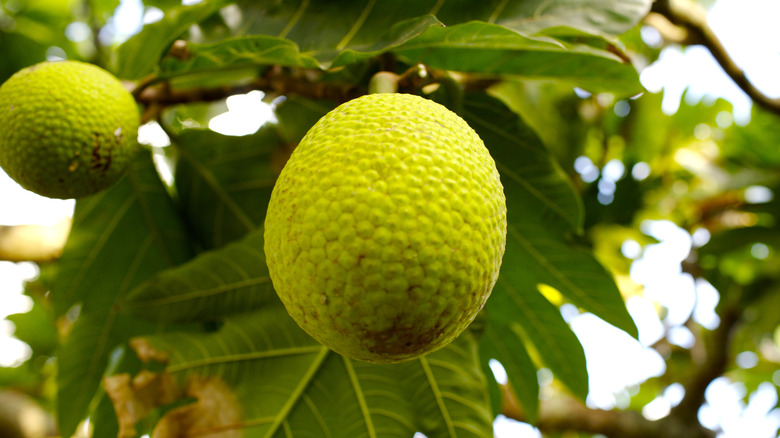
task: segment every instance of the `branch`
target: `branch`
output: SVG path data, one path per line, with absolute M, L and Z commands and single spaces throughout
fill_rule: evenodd
M 166 106 L 199 102 L 211 102 L 220 100 L 230 96 L 255 90 L 263 91 L 270 98 L 286 95 L 296 95 L 315 100 L 328 100 L 339 103 L 351 100 L 369 92 L 368 85 L 352 82 L 336 82 L 323 79 L 326 72 L 319 69 L 291 68 L 274 65 L 267 68 L 261 76 L 237 85 L 233 84 L 208 88 L 199 87 L 182 89 L 175 89 L 171 87 L 168 79 L 151 75 L 138 82 L 131 91 L 135 99 L 146 107 L 143 121 L 154 119 Z M 421 64 L 414 65 L 397 75 L 393 72 L 397 66 L 393 56 L 386 53 L 378 58 L 378 72 L 375 73 L 374 78 L 389 74 L 394 75 L 393 82 L 397 92 L 408 93 L 417 93 L 425 86 L 447 79 L 447 73 L 429 68 Z M 496 79 L 488 79 L 463 75 L 459 80 L 464 89 L 473 90 L 484 90 L 495 83 Z M 186 41 L 178 40 L 172 45 L 169 56 L 185 59 L 190 56 Z
M 293 94 L 307 97 L 313 99 L 324 99 L 338 101 L 347 101 L 366 93 L 366 91 L 351 83 L 342 83 L 319 81 L 322 71 L 302 69 L 289 69 L 277 66 L 271 66 L 262 76 L 240 85 L 231 84 L 219 87 L 203 88 L 171 89 L 165 82 L 152 86 L 147 83 L 139 84 L 139 89 L 136 93 L 138 102 L 148 106 L 154 105 L 165 106 L 186 103 L 217 101 L 235 94 L 245 93 L 254 90 L 260 90 L 270 96 L 289 95 Z
M 691 422 L 683 421 L 671 415 L 659 420 L 653 421 L 644 418 L 639 412 L 631 410 L 605 410 L 588 408 L 580 402 L 568 396 L 561 395 L 541 401 L 538 419 L 534 425 L 543 433 L 552 434 L 574 431 L 595 434 L 601 434 L 609 438 L 715 438 L 715 432 L 705 428 L 696 421 Z M 519 421 L 527 421 L 522 408 L 509 387 L 502 385 L 502 415 Z
M 703 363 L 698 367 L 696 371 L 684 385 L 685 395 L 680 403 L 672 409 L 670 415 L 678 418 L 683 421 L 697 422 L 698 411 L 705 400 L 705 391 L 711 382 L 722 375 L 727 369 L 730 359 L 730 340 L 736 326 L 740 320 L 740 311 L 733 305 L 729 305 L 720 314 L 720 324 L 710 335 L 705 344 L 706 356 Z
M 705 351 L 705 357 L 697 367 L 695 372 L 684 385 L 685 395 L 680 403 L 672 409 L 666 417 L 653 421 L 646 419 L 638 412 L 630 410 L 623 411 L 615 410 L 608 411 L 588 408 L 577 400 L 565 395 L 559 395 L 542 401 L 535 426 L 545 433 L 559 433 L 569 431 L 574 431 L 604 435 L 609 438 L 652 438 L 662 436 L 666 438 L 715 438 L 715 432 L 704 427 L 698 421 L 698 411 L 705 401 L 705 391 L 713 380 L 724 374 L 730 362 L 730 343 L 733 332 L 741 320 L 741 308 L 738 302 L 723 307 L 719 314 L 721 324 L 702 341 Z M 508 386 L 502 386 L 502 414 L 519 421 L 528 421 L 520 404 Z
M 686 33 L 677 36 L 678 42 L 685 44 L 701 44 L 707 48 L 723 69 L 740 88 L 759 105 L 770 112 L 780 115 L 780 98 L 771 98 L 765 95 L 752 84 L 744 72 L 734 61 L 728 53 L 720 40 L 709 26 L 706 19 L 706 12 L 703 7 L 691 0 L 656 0 L 653 4 L 651 11 L 661 15 L 674 24 L 682 28 Z M 669 28 L 659 24 L 653 16 L 648 22 L 667 35 L 671 34 L 663 31 Z

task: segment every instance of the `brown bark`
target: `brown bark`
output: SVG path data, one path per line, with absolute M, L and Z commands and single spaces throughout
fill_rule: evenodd
M 572 431 L 604 435 L 609 438 L 715 438 L 715 432 L 705 428 L 696 421 L 684 421 L 677 417 L 671 415 L 659 420 L 652 421 L 645 418 L 637 411 L 629 410 L 605 410 L 589 408 L 577 400 L 565 395 L 559 395 L 542 401 L 535 426 L 542 432 L 551 434 Z M 502 387 L 503 398 L 502 415 L 519 421 L 526 421 L 526 415 L 507 386 Z

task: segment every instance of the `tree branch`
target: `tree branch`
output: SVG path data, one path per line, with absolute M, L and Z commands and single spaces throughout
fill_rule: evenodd
M 710 383 L 726 371 L 730 362 L 730 344 L 732 335 L 741 319 L 741 307 L 738 302 L 723 307 L 719 313 L 720 325 L 705 338 L 700 339 L 705 351 L 704 358 L 689 379 L 684 383 L 685 395 L 680 403 L 672 409 L 666 417 L 653 421 L 646 419 L 638 412 L 630 410 L 623 411 L 615 410 L 608 411 L 588 408 L 579 401 L 566 395 L 560 395 L 542 401 L 535 426 L 545 433 L 559 433 L 569 431 L 575 431 L 604 435 L 610 438 L 652 438 L 660 436 L 667 438 L 715 438 L 715 432 L 704 427 L 698 421 L 698 411 L 705 401 L 705 392 Z M 528 421 L 520 404 L 508 386 L 502 386 L 502 414 L 519 421 Z
M 561 395 L 542 401 L 535 426 L 545 433 L 558 433 L 568 431 L 602 434 L 610 438 L 651 438 L 661 436 L 668 438 L 715 438 L 715 432 L 704 427 L 698 422 L 698 411 L 705 401 L 705 392 L 710 383 L 726 371 L 730 362 L 730 343 L 733 332 L 740 321 L 741 313 L 739 304 L 725 305 L 719 313 L 720 325 L 701 341 L 705 350 L 705 356 L 690 379 L 684 383 L 685 395 L 680 403 L 672 409 L 666 417 L 653 421 L 644 418 L 639 412 L 628 410 L 624 411 L 614 410 L 609 411 L 588 408 L 579 401 L 565 395 Z M 502 385 L 502 412 L 505 416 L 521 421 L 527 421 L 525 413 L 509 387 Z
M 257 90 L 262 91 L 271 98 L 284 95 L 296 95 L 316 100 L 328 100 L 336 102 L 346 102 L 369 92 L 367 85 L 351 82 L 336 82 L 322 79 L 326 72 L 318 69 L 291 68 L 273 65 L 267 68 L 260 77 L 242 83 L 206 88 L 172 89 L 167 79 L 151 75 L 138 82 L 132 91 L 135 100 L 147 107 L 142 118 L 144 122 L 155 118 L 163 108 L 173 105 L 200 102 L 211 102 L 223 99 L 232 95 Z M 440 71 L 430 69 L 420 63 L 397 75 L 397 92 L 408 93 L 418 93 L 424 86 L 441 81 L 448 75 Z M 495 79 L 489 79 L 465 75 L 459 79 L 464 89 L 473 90 L 483 90 L 495 83 Z M 394 58 L 388 53 L 379 58 L 378 74 L 392 73 L 396 67 Z M 187 41 L 179 40 L 174 43 L 169 53 L 170 56 L 184 58 L 188 56 Z
M 705 392 L 710 383 L 715 379 L 724 374 L 730 361 L 730 341 L 734 329 L 740 320 L 740 311 L 733 306 L 726 306 L 719 316 L 721 320 L 719 325 L 711 334 L 705 343 L 706 356 L 703 363 L 698 367 L 696 371 L 684 385 L 685 395 L 680 403 L 672 409 L 670 415 L 678 418 L 683 421 L 697 422 L 698 412 L 705 399 Z
M 544 433 L 552 434 L 573 431 L 603 435 L 609 438 L 715 438 L 715 432 L 705 428 L 696 421 L 684 421 L 671 415 L 659 420 L 652 421 L 645 418 L 638 412 L 631 410 L 605 410 L 588 408 L 579 401 L 565 395 L 561 395 L 541 401 L 537 422 L 533 424 Z M 502 384 L 502 415 L 520 421 L 527 421 L 525 413 L 509 387 Z
M 734 61 L 728 53 L 720 40 L 709 26 L 706 19 L 706 12 L 702 6 L 690 0 L 656 0 L 653 4 L 651 11 L 661 15 L 674 24 L 680 27 L 686 31 L 678 42 L 685 44 L 699 44 L 705 46 L 732 80 L 758 105 L 771 112 L 780 115 L 780 98 L 771 98 L 767 96 L 752 84 L 745 73 Z M 664 27 L 653 24 L 654 20 L 649 20 L 650 23 L 663 32 Z
M 164 82 L 153 86 L 148 83 L 139 86 L 140 90 L 136 92 L 138 102 L 148 106 L 152 105 L 165 106 L 187 103 L 216 101 L 235 94 L 245 93 L 254 90 L 260 90 L 271 96 L 288 95 L 292 94 L 304 96 L 313 99 L 325 99 L 337 101 L 348 101 L 367 92 L 354 84 L 319 81 L 322 72 L 316 70 L 298 69 L 290 69 L 277 66 L 272 66 L 260 77 L 239 85 L 232 84 L 219 87 L 205 88 L 172 89 Z
M 544 433 L 553 434 L 573 431 L 597 434 L 601 434 L 609 438 L 655 438 L 659 437 L 670 438 L 714 438 L 716 433 L 704 427 L 696 421 L 683 421 L 671 415 L 656 421 L 648 420 L 638 412 L 631 410 L 620 411 L 616 410 L 609 411 L 588 408 L 579 401 L 565 395 L 559 395 L 542 401 L 539 407 L 539 415 L 534 426 Z M 502 415 L 520 421 L 527 421 L 524 411 L 508 386 L 502 384 Z

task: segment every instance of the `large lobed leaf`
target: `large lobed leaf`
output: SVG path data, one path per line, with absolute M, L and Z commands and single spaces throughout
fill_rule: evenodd
M 484 377 L 478 367 L 476 343 L 468 334 L 444 349 L 420 359 L 393 365 L 376 365 L 353 361 L 328 350 L 301 331 L 279 304 L 254 312 L 231 318 L 216 332 L 183 332 L 143 337 L 134 342 L 143 358 L 150 356 L 167 360 L 163 373 L 174 376 L 181 386 L 188 387 L 195 381 L 219 379 L 229 389 L 220 391 L 218 398 L 237 401 L 236 414 L 222 416 L 204 426 L 181 424 L 179 429 L 194 435 L 215 431 L 242 430 L 246 436 L 269 437 L 297 436 L 348 437 L 409 437 L 419 430 L 429 436 L 466 437 L 483 437 L 492 434 L 492 418 L 487 402 Z M 177 415 L 162 416 L 153 436 L 166 436 L 162 431 L 163 425 L 178 421 Z M 229 411 L 233 403 L 225 403 Z
M 613 279 L 588 251 L 578 247 L 568 240 L 568 236 L 579 231 L 582 214 L 582 207 L 572 185 L 532 131 L 499 100 L 484 94 L 474 94 L 469 96 L 464 105 L 464 118 L 480 135 L 496 161 L 507 198 L 508 219 L 507 248 L 500 276 L 521 293 L 530 290 L 537 291 L 540 284 L 551 286 L 573 303 L 636 337 L 637 329 L 627 310 Z
M 303 67 L 314 68 L 346 65 L 361 61 L 377 55 L 408 40 L 431 26 L 440 24 L 434 17 L 426 15 L 394 24 L 371 45 L 359 49 L 347 48 L 332 53 L 338 53 L 332 60 L 328 60 L 329 55 L 318 52 L 302 52 L 296 43 L 286 38 L 266 34 L 240 36 L 224 39 L 213 43 L 193 44 L 188 45 L 188 57 L 183 60 L 167 57 L 160 65 L 159 76 L 165 78 L 195 71 L 220 69 L 242 66 L 258 66 L 275 64 L 293 67 Z
M 78 201 L 75 209 L 72 229 L 58 266 L 58 271 L 52 287 L 52 298 L 56 314 L 71 320 L 76 316 L 58 351 L 58 421 L 63 435 L 70 436 L 80 421 L 86 417 L 88 408 L 108 363 L 111 352 L 119 344 L 133 336 L 154 331 L 158 325 L 145 323 L 118 312 L 117 306 L 132 288 L 158 271 L 180 264 L 193 255 L 183 224 L 154 168 L 150 154 L 142 152 L 127 176 L 111 189 Z
M 170 8 L 162 20 L 147 26 L 118 49 L 117 76 L 133 79 L 155 72 L 160 79 L 190 73 L 240 67 L 272 65 L 327 68 L 348 65 L 391 50 L 409 62 L 423 62 L 437 68 L 484 73 L 498 73 L 571 80 L 579 86 L 597 91 L 608 90 L 631 95 L 641 90 L 636 70 L 606 49 L 605 37 L 627 31 L 649 11 L 650 2 L 646 0 L 600 2 L 567 0 L 520 2 L 409 1 L 399 2 L 369 1 L 361 9 L 341 1 L 259 2 L 238 4 L 242 11 L 230 37 L 189 44 L 185 52 L 170 56 L 164 56 L 173 40 L 181 37 L 189 26 L 205 20 L 228 2 L 207 0 L 195 5 Z M 580 43 L 572 45 L 558 35 L 576 34 Z M 546 30 L 545 37 L 534 36 Z
M 507 384 L 511 387 L 526 412 L 528 422 L 533 424 L 536 420 L 539 406 L 539 384 L 536 367 L 529 354 L 524 340 L 519 337 L 517 332 L 511 329 L 511 323 L 500 324 L 494 321 L 487 326 L 480 339 L 479 348 L 480 357 L 484 365 L 490 365 L 491 358 L 499 361 L 506 371 L 508 378 Z M 497 409 L 501 409 L 501 402 L 500 398 L 496 401 Z M 494 307 L 491 302 L 490 308 Z
M 496 163 L 507 199 L 509 222 L 521 219 L 530 223 L 537 223 L 547 228 L 558 230 L 561 234 L 565 232 L 580 232 L 583 220 L 583 209 L 581 201 L 574 188 L 559 165 L 555 162 L 537 135 L 515 114 L 497 99 L 482 93 L 474 93 L 467 96 L 462 115 L 467 122 L 478 134 L 489 150 Z
M 162 272 L 133 289 L 120 304 L 121 311 L 146 319 L 169 322 L 214 320 L 229 314 L 251 310 L 276 300 L 263 253 L 263 234 L 261 226 L 276 176 L 292 147 L 319 118 L 332 108 L 331 104 L 291 97 L 275 109 L 279 124 L 267 124 L 255 134 L 242 137 L 231 137 L 204 130 L 190 130 L 174 140 L 179 155 L 175 183 L 181 207 L 193 234 L 206 250 L 186 264 Z
M 500 23 L 508 27 L 522 31 L 528 34 L 536 33 L 551 29 L 559 33 L 576 31 L 605 36 L 619 35 L 631 29 L 649 12 L 653 0 L 526 0 L 513 2 L 506 8 L 516 11 Z
M 505 27 L 488 23 L 473 21 L 448 27 L 430 27 L 419 36 L 392 50 L 402 59 L 410 63 L 422 63 L 434 68 L 488 74 L 516 75 L 526 78 L 552 78 L 566 81 L 593 92 L 610 91 L 625 95 L 632 95 L 641 91 L 637 71 L 629 64 L 610 52 L 582 44 L 572 44 L 549 37 L 529 37 Z

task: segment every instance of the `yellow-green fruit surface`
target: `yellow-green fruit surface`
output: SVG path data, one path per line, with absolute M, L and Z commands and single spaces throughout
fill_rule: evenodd
M 113 75 L 94 65 L 75 61 L 42 62 L 17 72 L 0 87 L 0 166 L 13 179 L 26 189 L 51 198 L 78 198 L 93 194 L 112 185 L 122 176 L 137 151 L 138 109 L 132 96 Z
M 406 361 L 446 346 L 469 325 L 486 302 L 497 279 L 506 242 L 506 202 L 496 165 L 482 141 L 464 120 L 441 105 L 418 96 L 403 94 L 372 94 L 349 101 L 328 113 L 309 130 L 283 169 L 272 192 L 265 223 L 265 252 L 272 282 L 287 311 L 307 333 L 336 352 L 355 359 L 378 363 Z

